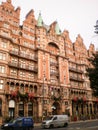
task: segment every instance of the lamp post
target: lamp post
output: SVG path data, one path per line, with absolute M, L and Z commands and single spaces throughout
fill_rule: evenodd
M 45 100 L 44 102 L 45 90 L 45 78 L 46 80 L 45 75 L 45 68 L 46 70 L 45 61 L 45 54 L 44 52 L 43 59 L 43 80 L 42 93 L 42 97 L 43 95 L 42 100 L 42 121 L 45 115 L 44 106 Z
M 45 79 L 45 73 L 43 76 L 43 84 L 42 93 L 43 97 L 42 102 L 42 121 L 44 117 L 45 112 L 44 114 L 44 93 L 45 81 L 44 83 Z

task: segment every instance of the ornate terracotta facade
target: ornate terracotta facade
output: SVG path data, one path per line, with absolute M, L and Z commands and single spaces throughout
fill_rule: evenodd
M 92 92 L 90 88 L 90 84 L 89 79 L 86 74 L 86 69 L 89 65 L 87 58 L 91 57 L 95 51 L 93 43 L 91 44 L 88 50 L 86 48 L 80 35 L 77 36 L 75 43 L 70 40 L 68 31 L 66 30 L 62 32 L 59 28 L 57 21 L 53 22 L 51 25 L 47 26 L 43 21 L 41 14 L 40 13 L 37 21 L 34 15 L 34 11 L 32 10 L 27 14 L 24 21 L 22 25 L 20 25 L 20 6 L 15 10 L 11 1 L 7 0 L 6 2 L 2 2 L 0 6 L 0 124 L 4 119 L 8 117 L 27 116 L 33 116 L 35 122 L 42 120 L 43 116 L 47 116 L 51 114 L 69 114 L 73 121 L 76 116 L 79 121 L 82 115 L 84 115 L 89 118 L 92 118 L 92 115 L 96 115 L 98 112 L 98 103 L 97 98 L 93 97 Z

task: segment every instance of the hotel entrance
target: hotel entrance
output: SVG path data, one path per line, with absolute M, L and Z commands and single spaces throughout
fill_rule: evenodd
M 9 117 L 14 118 L 15 114 L 15 101 L 14 100 L 10 100 L 9 103 Z
M 60 113 L 60 104 L 58 102 L 54 102 L 52 106 L 52 115 L 59 115 Z

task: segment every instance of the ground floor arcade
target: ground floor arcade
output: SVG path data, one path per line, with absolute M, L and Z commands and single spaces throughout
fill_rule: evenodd
M 86 119 L 98 118 L 98 103 L 96 101 L 90 102 L 92 101 L 72 101 L 72 120 L 81 120 L 85 118 Z
M 96 102 L 91 102 L 87 101 L 85 102 L 81 102 L 71 101 L 71 108 L 70 106 L 68 110 L 66 106 L 65 108 L 65 105 L 63 101 L 62 102 L 60 101 L 51 100 L 51 103 L 44 103 L 44 105 L 40 98 L 36 98 L 25 100 L 17 99 L 10 97 L 11 98 L 5 97 L 5 99 L 4 103 L 2 107 L 2 109 L 0 109 L 1 118 L 0 119 L 6 119 L 6 121 L 8 117 L 15 118 L 13 117 L 24 116 L 32 116 L 34 118 L 35 122 L 40 122 L 42 120 L 43 116 L 46 117 L 50 115 L 57 114 L 67 114 L 71 117 L 69 118 L 74 121 L 81 120 L 85 117 L 85 119 L 87 119 L 98 118 L 98 103 Z M 2 100 L 0 100 L 0 107 L 2 104 Z M 6 99 L 7 98 L 9 99 Z
M 71 93 L 69 98 L 68 92 L 67 90 L 64 94 L 64 90 L 62 86 L 55 86 L 39 83 L 40 84 L 34 83 L 22 82 L 14 81 L 9 81 L 11 82 L 6 82 L 6 90 L 0 94 L 0 123 L 5 120 L 9 118 L 14 118 L 20 116 L 31 116 L 33 117 L 35 122 L 41 122 L 42 119 L 50 115 L 59 114 L 67 114 L 70 116 L 70 120 L 75 120 L 73 121 L 80 120 L 85 116 L 86 119 L 98 118 L 97 113 L 98 115 L 98 101 L 84 98 L 86 94 L 84 96 L 82 92 L 81 98 L 76 98 L 77 97 Z M 77 96 L 78 97 L 79 97 L 79 95 Z

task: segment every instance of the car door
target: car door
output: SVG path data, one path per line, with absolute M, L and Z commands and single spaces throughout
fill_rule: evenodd
M 22 127 L 22 120 L 17 120 L 15 124 L 15 127 L 18 129 Z
M 53 123 L 54 127 L 58 127 L 58 119 L 56 115 L 53 119 Z

